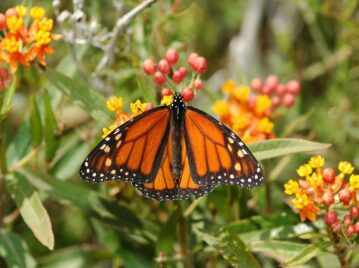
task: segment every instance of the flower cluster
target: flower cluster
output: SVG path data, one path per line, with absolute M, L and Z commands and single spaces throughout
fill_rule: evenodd
M 278 77 L 271 75 L 264 81 L 258 78 L 253 79 L 249 87 L 242 84 L 238 85 L 232 80 L 227 80 L 222 86 L 222 92 L 229 97 L 225 100 L 218 100 L 214 103 L 213 108 L 214 112 L 220 117 L 220 121 L 227 125 L 243 138 L 244 142 L 250 142 L 260 140 L 275 138 L 275 134 L 273 132 L 274 124 L 272 120 L 275 116 L 275 112 L 281 105 L 290 108 L 295 103 L 295 97 L 301 92 L 300 83 L 294 79 L 285 84 L 280 84 Z
M 40 64 L 44 66 L 46 65 L 45 56 L 47 54 L 51 54 L 55 51 L 50 46 L 51 41 L 60 39 L 61 35 L 56 35 L 52 33 L 53 24 L 53 20 L 45 17 L 45 10 L 41 7 L 36 6 L 31 8 L 29 13 L 26 6 L 20 5 L 13 8 L 8 9 L 5 14 L 0 13 L 0 62 L 9 64 L 11 72 L 16 72 L 19 64 L 29 66 L 36 58 Z
M 175 66 L 178 62 L 180 58 L 178 51 L 175 49 L 168 49 L 164 58 L 158 61 L 158 63 L 151 59 L 148 59 L 144 61 L 142 66 L 145 73 L 150 76 L 153 76 L 154 82 L 162 88 L 161 94 L 163 98 L 162 103 L 169 105 L 171 103 L 173 91 L 178 92 L 180 90 L 184 101 L 189 102 L 195 97 L 195 90 L 201 90 L 203 83 L 199 76 L 207 70 L 207 61 L 204 57 L 200 56 L 196 53 L 192 53 L 188 58 L 188 63 L 194 73 L 189 74 L 189 69 L 183 66 L 179 67 L 175 69 Z
M 316 217 L 321 211 L 325 211 L 325 222 L 331 227 L 333 231 L 338 232 L 345 231 L 346 237 L 352 237 L 359 234 L 359 205 L 357 197 L 359 190 L 359 175 L 353 174 L 354 168 L 351 163 L 344 161 L 340 162 L 338 166 L 338 173 L 333 169 L 329 167 L 323 169 L 325 161 L 323 157 L 319 156 L 314 156 L 305 164 L 300 166 L 297 170 L 298 175 L 303 178 L 298 181 L 291 179 L 284 185 L 284 193 L 290 196 L 294 196 L 292 202 L 295 208 L 299 210 L 300 217 L 301 221 L 308 219 L 312 221 L 316 221 Z M 339 207 L 349 214 L 344 216 L 342 220 L 339 220 L 337 210 Z
M 116 128 L 135 116 L 136 116 L 145 111 L 149 110 L 153 108 L 153 105 L 150 103 L 142 103 L 141 100 L 137 99 L 134 103 L 130 103 L 131 114 L 127 113 L 122 110 L 123 102 L 122 98 L 118 98 L 118 97 L 113 96 L 108 99 L 108 100 L 106 104 L 107 108 L 110 112 L 115 112 L 116 116 L 114 123 L 112 124 L 107 128 L 103 128 L 103 135 L 102 137 L 104 138 Z

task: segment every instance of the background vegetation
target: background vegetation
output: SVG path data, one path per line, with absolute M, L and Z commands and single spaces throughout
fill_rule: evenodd
M 150 57 L 159 58 L 170 47 L 178 48 L 182 57 L 195 50 L 208 59 L 209 67 L 204 77 L 207 83 L 192 105 L 211 113 L 214 101 L 223 97 L 219 87 L 228 78 L 247 84 L 255 77 L 265 78 L 269 74 L 275 74 L 282 80 L 299 79 L 303 88 L 293 108 L 280 112 L 275 120 L 275 132 L 278 137 L 298 138 L 332 144 L 331 148 L 320 152 L 334 168 L 340 160 L 350 160 L 355 167 L 359 168 L 359 64 L 359 1 L 301 0 L 202 1 L 158 0 L 118 29 L 114 26 L 129 11 L 139 5 L 142 1 L 68 1 L 26 1 L 21 4 L 43 6 L 48 16 L 56 20 L 54 32 L 63 34 L 63 40 L 51 43 L 56 52 L 47 58 L 47 67 L 32 66 L 19 68 L 12 78 L 15 82 L 1 94 L 16 90 L 10 105 L 11 114 L 2 113 L 1 146 L 2 163 L 6 162 L 6 172 L 2 167 L 0 199 L 0 267 L 226 267 L 230 265 L 242 267 L 276 267 L 280 265 L 310 267 L 336 267 L 340 265 L 323 232 L 324 222 L 303 223 L 287 204 L 283 192 L 283 185 L 288 178 L 296 177 L 296 167 L 309 159 L 308 153 L 286 154 L 288 148 L 295 147 L 297 143 L 271 144 L 253 144 L 251 148 L 258 153 L 262 153 L 267 174 L 267 186 L 248 191 L 233 187 L 219 186 L 211 194 L 198 200 L 158 202 L 139 196 L 130 185 L 120 182 L 95 185 L 86 183 L 79 178 L 78 169 L 87 154 L 101 138 L 101 130 L 109 125 L 114 118 L 106 109 L 106 99 L 113 95 L 123 97 L 126 109 L 138 98 L 158 105 L 161 91 L 141 71 L 142 60 Z M 0 11 L 4 12 L 21 1 L 0 1 Z M 320 149 L 326 146 L 309 142 L 301 151 Z M 357 250 L 350 258 L 353 266 L 359 265 L 359 255 Z M 280 157 L 272 159 L 271 150 L 277 150 Z M 110 33 L 115 36 L 112 47 Z

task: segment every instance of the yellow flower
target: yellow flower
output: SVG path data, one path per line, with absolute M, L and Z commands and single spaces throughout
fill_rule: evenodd
M 262 119 L 259 122 L 258 126 L 258 130 L 263 133 L 267 133 L 267 134 L 271 133 L 272 130 L 274 126 L 273 122 L 272 122 L 266 117 Z
M 305 165 L 301 165 L 297 170 L 297 172 L 300 177 L 304 177 L 309 176 L 312 172 L 312 167 L 308 164 L 303 164 Z
M 248 133 L 245 133 L 242 137 L 243 142 L 248 143 L 256 141 L 257 139 L 253 136 Z
M 272 103 L 271 99 L 266 95 L 261 95 L 257 98 L 256 103 L 256 110 L 258 113 L 262 113 L 270 107 Z
M 313 168 L 319 168 L 323 166 L 325 162 L 324 158 L 321 156 L 315 156 L 311 157 L 309 161 L 309 165 Z
M 163 96 L 162 100 L 161 101 L 161 105 L 171 106 L 170 105 L 172 104 L 173 100 L 173 96 L 171 95 L 167 96 Z
M 249 87 L 244 85 L 241 85 L 235 88 L 233 93 L 236 99 L 243 102 L 246 101 L 250 92 L 250 88 Z
M 26 15 L 27 13 L 27 8 L 23 5 L 17 5 L 15 8 L 16 11 L 19 16 L 22 17 Z
M 114 96 L 113 96 L 109 98 L 106 103 L 107 109 L 112 112 L 118 112 L 120 111 L 123 104 L 123 102 L 122 98 L 118 98 Z
M 231 117 L 232 127 L 234 131 L 242 130 L 248 127 L 249 123 L 250 123 L 249 118 L 247 115 L 239 114 L 238 115 Z
M 114 130 L 117 126 L 116 124 L 112 124 L 107 128 L 103 128 L 103 133 L 102 138 L 104 138 Z
M 298 182 L 291 179 L 284 185 L 285 190 L 284 193 L 288 195 L 292 195 L 297 193 L 299 189 L 299 185 Z
M 353 173 L 354 169 L 354 168 L 350 162 L 346 161 L 341 161 L 338 166 L 339 171 L 344 174 L 349 174 Z
M 229 110 L 227 101 L 222 100 L 216 100 L 212 108 L 215 113 L 220 116 L 224 116 L 228 115 Z
M 38 22 L 38 26 L 39 30 L 45 31 L 46 32 L 50 32 L 52 30 L 53 26 L 53 20 L 51 19 L 49 19 L 45 17 L 43 18 Z
M 236 86 L 236 85 L 235 81 L 232 80 L 228 80 L 224 82 L 221 89 L 222 91 L 222 92 L 227 94 L 233 91 Z
M 41 30 L 40 30 L 36 32 L 35 37 L 36 45 L 39 46 L 46 45 L 50 43 L 51 41 L 51 37 L 50 32 L 45 31 Z
M 307 179 L 309 183 L 310 183 L 313 188 L 316 188 L 322 185 L 323 183 L 322 175 L 320 174 L 314 173 L 309 177 Z
M 297 209 L 302 209 L 307 206 L 312 202 L 306 194 L 302 194 L 298 192 L 297 194 L 296 192 L 296 196 L 292 201 L 294 205 Z
M 36 6 L 34 7 L 32 7 L 30 11 L 30 15 L 33 19 L 37 20 L 42 18 L 43 16 L 44 18 L 45 12 L 44 8 Z
M 17 33 L 20 28 L 23 24 L 23 19 L 20 17 L 15 16 L 11 16 L 6 19 L 6 23 L 8 28 L 11 33 Z
M 133 114 L 133 115 L 137 115 L 140 114 L 146 110 L 146 105 L 147 107 L 146 103 L 142 103 L 141 100 L 137 99 L 135 103 L 131 103 L 130 106 L 131 110 Z
M 354 191 L 359 190 L 359 175 L 353 174 L 350 176 L 349 183 L 349 187 L 350 191 Z
M 22 45 L 22 41 L 20 40 L 18 40 L 13 36 L 9 37 L 7 37 L 2 40 L 2 44 L 6 51 L 10 52 L 8 53 L 13 53 L 21 51 Z

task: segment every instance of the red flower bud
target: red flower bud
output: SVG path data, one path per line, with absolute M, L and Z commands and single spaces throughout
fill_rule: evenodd
M 189 57 L 188 58 L 188 62 L 191 67 L 194 68 L 195 64 L 197 58 L 199 57 L 197 53 L 191 53 Z
M 346 236 L 349 238 L 355 235 L 355 231 L 353 226 L 351 225 L 349 226 L 348 226 L 345 232 Z
M 339 198 L 339 199 L 344 205 L 348 205 L 351 200 L 351 193 L 349 189 L 347 188 L 343 188 L 345 189 L 340 190 L 338 194 Z
M 275 90 L 279 83 L 279 80 L 277 76 L 275 75 L 270 75 L 266 78 L 265 85 L 270 89 L 267 89 L 271 92 L 273 92 Z
M 6 22 L 6 16 L 4 14 L 0 13 L 0 30 L 2 30 L 6 28 L 7 27 Z
M 163 97 L 164 96 L 168 96 L 173 95 L 173 93 L 170 89 L 166 88 L 163 88 L 161 91 L 161 96 Z
M 200 90 L 201 89 L 203 84 L 201 79 L 197 79 L 195 80 L 193 85 L 195 89 Z
M 146 111 L 147 111 L 153 108 L 154 107 L 152 103 L 148 102 L 147 104 L 146 102 Z
M 174 72 L 172 76 L 173 81 L 177 84 L 181 82 L 183 79 L 183 78 L 180 71 L 178 70 Z
M 276 88 L 276 93 L 279 94 L 277 95 L 281 97 L 284 96 L 287 92 L 287 87 L 285 85 L 279 84 Z
M 268 85 L 266 85 L 262 88 L 262 92 L 260 92 L 266 95 L 270 95 L 275 89 L 275 88 Z
M 349 211 L 351 219 L 355 219 L 358 218 L 359 214 L 359 208 L 357 207 L 353 207 L 350 209 L 350 213 Z
M 338 222 L 337 213 L 337 211 L 328 211 L 325 216 L 325 222 L 326 224 L 331 225 L 337 222 Z
M 355 232 L 355 233 L 359 234 L 359 221 L 355 223 L 353 227 Z
M 261 93 L 262 91 L 263 85 L 263 81 L 259 78 L 255 78 L 251 81 L 251 85 L 250 83 L 252 90 L 253 88 L 256 92 Z
M 287 89 L 288 93 L 292 94 L 296 96 L 296 95 L 300 94 L 301 90 L 301 88 L 300 83 L 296 80 L 292 80 L 287 83 Z
M 176 64 L 179 58 L 179 54 L 176 49 L 168 49 L 166 53 L 166 59 L 170 65 L 172 65 Z
M 273 97 L 272 98 L 272 103 L 273 107 L 277 108 L 278 107 L 280 106 L 281 102 L 281 101 L 280 97 L 276 96 L 275 96 Z
M 329 206 L 333 204 L 334 202 L 334 196 L 332 192 L 331 191 L 328 191 L 324 192 L 324 193 L 322 197 L 323 199 L 323 203 L 327 206 Z
M 166 74 L 170 72 L 171 70 L 171 68 L 167 60 L 165 59 L 161 59 L 158 64 L 158 68 L 162 73 Z
M 156 71 L 155 64 L 153 60 L 149 59 L 148 59 L 144 61 L 142 65 L 144 72 L 148 75 L 153 75 Z
M 334 232 L 338 233 L 341 232 L 341 223 L 338 221 L 333 224 L 331 226 Z
M 283 103 L 285 107 L 289 108 L 293 106 L 295 101 L 295 97 L 291 94 L 285 94 L 282 100 Z
M 207 60 L 203 57 L 197 57 L 194 64 L 193 68 L 196 72 L 200 74 L 204 73 L 207 69 Z
M 181 67 L 177 70 L 180 72 L 182 79 L 183 79 L 187 76 L 188 72 L 186 68 L 185 67 Z
M 18 15 L 16 10 L 14 9 L 16 8 L 10 8 L 5 12 L 5 16 L 8 18 L 9 17 L 16 16 Z
M 165 78 L 164 74 L 159 71 L 156 71 L 154 75 L 154 80 L 156 84 L 161 85 L 165 83 L 166 82 L 166 78 Z
M 333 184 L 335 181 L 336 173 L 334 169 L 330 168 L 325 168 L 323 171 L 323 179 L 324 183 L 329 184 Z
M 190 88 L 185 88 L 184 90 L 183 88 L 182 95 L 183 99 L 186 103 L 187 102 L 191 101 L 194 97 L 194 93 L 192 89 Z
M 344 216 L 344 217 L 343 221 L 345 226 L 348 226 L 352 224 L 352 221 L 349 215 L 348 215 Z

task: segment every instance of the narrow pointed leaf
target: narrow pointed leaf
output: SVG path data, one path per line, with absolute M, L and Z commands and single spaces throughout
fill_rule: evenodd
M 16 235 L 12 233 L 5 233 L 0 236 L 0 254 L 4 259 L 8 267 L 27 268 L 36 268 L 36 263 L 34 259 L 30 254 L 27 246 L 24 241 L 23 241 Z
M 47 92 L 45 92 L 44 97 L 44 110 L 45 114 L 44 119 L 45 123 L 44 124 L 45 139 L 46 145 L 46 160 L 51 160 L 55 154 L 59 144 L 58 138 L 55 134 L 57 126 L 56 118 L 51 105 L 51 101 L 49 96 Z
M 254 154 L 257 159 L 260 160 L 268 159 L 282 156 L 294 153 L 315 151 L 322 150 L 326 149 L 332 145 L 329 144 L 309 141 L 305 140 L 297 139 L 271 139 L 273 140 L 268 140 L 255 142 L 248 144 L 248 146 Z
M 18 207 L 21 215 L 24 221 L 28 226 L 31 230 L 35 236 L 40 242 L 51 250 L 54 248 L 54 236 L 50 219 L 48 214 L 40 199 L 38 193 L 34 190 L 32 186 L 26 179 L 23 175 L 17 173 L 11 174 L 6 177 L 6 184 L 9 191 L 11 195 Z
M 15 92 L 17 84 L 17 81 L 16 76 L 14 76 L 12 82 L 12 83 L 9 88 L 6 88 L 5 92 L 4 90 L 3 102 L 1 107 L 0 108 L 0 121 L 2 121 L 8 114 L 11 110 L 13 102 L 13 99 Z
M 42 140 L 42 127 L 40 114 L 38 105 L 36 99 L 34 95 L 31 95 L 30 100 L 31 104 L 30 115 L 30 122 L 31 132 L 32 144 L 36 146 L 40 144 Z

